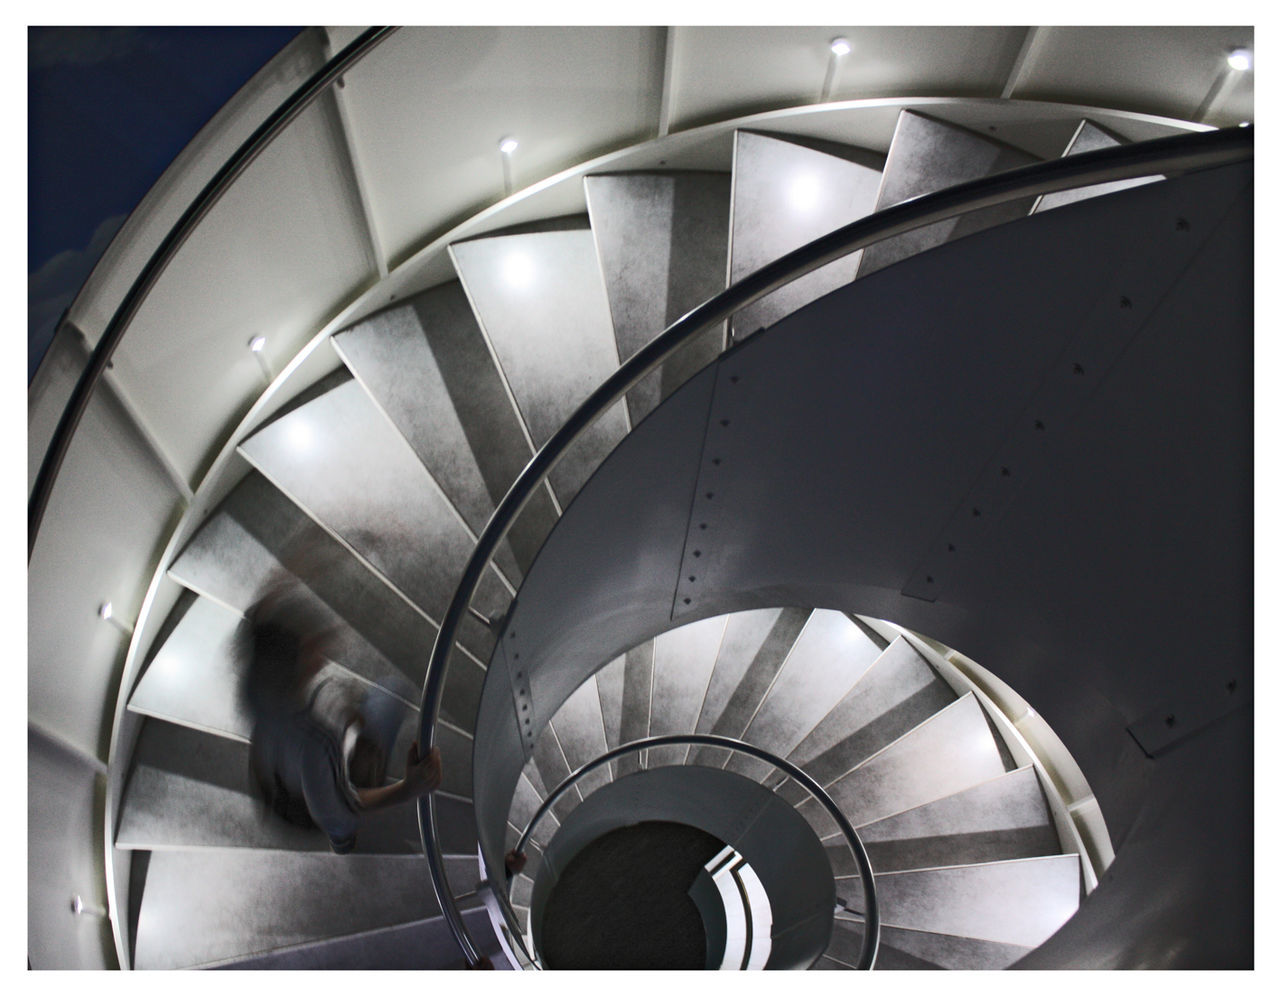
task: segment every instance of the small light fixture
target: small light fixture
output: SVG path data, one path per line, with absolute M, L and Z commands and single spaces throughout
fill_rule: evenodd
M 518 147 L 518 141 L 514 138 L 509 136 L 502 139 L 499 144 L 499 151 L 505 155 L 511 155 Z
M 1227 61 L 1230 68 L 1236 71 L 1245 71 L 1252 68 L 1252 56 L 1250 51 L 1246 48 L 1241 47 L 1234 49 L 1228 54 Z
M 98 610 L 98 615 L 102 620 L 107 621 L 112 619 L 113 609 L 111 602 L 107 601 L 99 605 Z
M 248 348 L 254 353 L 260 353 L 264 348 L 266 341 L 265 336 L 257 335 L 250 339 L 248 343 Z
M 841 58 L 850 53 L 852 49 L 852 45 L 846 37 L 841 36 L 832 39 L 830 43 L 830 50 L 836 57 Z

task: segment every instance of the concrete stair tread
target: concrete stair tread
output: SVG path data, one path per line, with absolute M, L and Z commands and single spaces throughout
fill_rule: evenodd
M 1139 178 L 1131 180 L 1118 181 L 1044 195 L 1037 199 L 1032 212 L 1039 212 L 1156 181 L 1160 178 Z M 1083 119 L 1063 154 L 1067 156 L 1125 144 L 1123 139 L 1094 122 Z
M 735 134 L 730 275 L 731 284 L 781 256 L 874 211 L 884 157 L 862 150 L 757 133 L 740 131 Z M 856 252 L 778 290 L 734 316 L 732 324 L 736 339 L 740 340 L 853 279 L 861 253 Z
M 357 381 L 349 378 L 287 410 L 240 443 L 239 451 L 303 510 L 358 555 L 434 623 L 442 617 L 476 537 L 385 414 L 380 411 Z M 481 585 L 475 605 L 489 617 L 506 609 L 511 593 L 491 571 Z M 491 632 L 468 620 L 460 639 L 483 659 L 494 641 Z
M 612 319 L 619 360 L 624 362 L 674 321 L 725 288 L 729 226 L 730 175 L 705 172 L 667 172 L 587 176 L 584 181 L 586 201 Z M 723 332 L 717 327 L 695 340 L 628 393 L 629 412 L 633 426 L 697 370 L 716 357 L 723 345 Z
M 954 793 L 1002 774 L 1004 769 L 985 716 L 973 695 L 968 693 L 863 762 L 826 788 L 855 827 Z M 812 801 L 800 806 L 801 812 L 815 813 Z
M 491 235 L 450 245 L 454 265 L 535 447 L 543 445 L 593 389 L 619 366 L 611 318 L 593 237 L 585 219 L 560 220 L 545 230 Z M 563 508 L 598 464 L 629 429 L 624 403 L 603 416 L 562 460 L 551 476 L 552 486 Z M 563 363 L 571 355 L 576 363 Z
M 426 866 L 420 857 L 238 849 L 202 849 L 135 853 L 135 873 L 146 879 L 137 921 L 135 965 L 138 969 L 193 967 L 302 944 L 431 918 L 439 913 Z M 468 869 L 474 871 L 474 858 L 467 867 L 462 859 L 449 861 L 455 883 L 463 883 Z
M 653 680 L 648 735 L 653 736 L 683 734 L 693 731 L 723 639 L 729 616 L 718 616 L 682 626 L 658 636 L 654 642 Z M 689 746 L 670 746 L 651 749 L 646 752 L 646 768 L 682 764 L 689 754 Z
M 205 969 L 244 970 L 465 970 L 465 962 L 443 916 L 432 918 L 245 956 L 228 961 L 205 965 Z M 485 912 L 472 910 L 464 913 L 464 920 L 470 932 L 498 969 L 503 969 L 506 962 L 497 945 L 490 920 Z
M 473 534 L 481 532 L 496 504 L 532 454 L 513 411 L 505 420 L 500 407 L 509 403 L 460 284 L 454 282 L 418 295 L 399 307 L 387 309 L 335 335 L 330 342 L 377 407 L 384 412 Z M 535 552 L 515 541 L 524 556 L 518 561 L 507 543 L 500 548 L 495 561 L 505 576 L 516 586 Z M 491 406 L 479 422 L 461 397 L 469 394 L 486 395 Z
M 874 970 L 994 970 L 1007 968 L 1031 950 L 1027 947 L 975 938 L 909 929 L 882 923 L 878 950 Z M 856 949 L 850 950 L 861 943 L 861 922 L 837 918 L 833 932 L 833 941 L 828 956 L 838 961 L 841 956 L 856 961 Z M 849 966 L 841 962 L 841 969 Z
M 897 927 L 1035 948 L 1056 931 L 1078 908 L 1081 892 L 1080 863 L 1078 855 L 1066 854 L 891 873 L 876 874 L 876 887 L 882 922 Z
M 1034 163 L 1035 157 L 981 134 L 904 109 L 900 114 L 883 171 L 882 183 L 876 202 L 877 211 L 910 199 L 988 175 Z M 873 244 L 863 251 L 857 274 L 860 278 L 902 259 L 1001 222 L 1025 216 L 1033 204 L 1032 198 L 970 213 Z
M 271 586 L 287 579 L 303 583 L 302 595 L 312 594 L 315 612 L 333 623 L 335 630 L 335 656 L 353 671 L 374 681 L 394 670 L 421 686 L 423 666 L 420 649 L 434 642 L 436 627 L 401 599 L 391 597 L 387 584 L 258 472 L 250 470 L 204 522 L 169 567 L 169 577 L 195 593 L 242 614 Z
M 786 758 L 854 687 L 881 655 L 880 646 L 856 623 L 844 614 L 829 610 L 814 610 L 789 652 L 780 670 L 743 734 L 743 739 Z

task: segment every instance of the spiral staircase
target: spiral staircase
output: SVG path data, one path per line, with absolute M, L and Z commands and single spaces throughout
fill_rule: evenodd
M 399 695 L 414 718 L 431 648 L 471 551 L 507 487 L 585 398 L 666 325 L 761 267 L 839 227 L 924 195 L 1049 158 L 1047 145 L 1064 157 L 1187 129 L 1152 117 L 1078 114 L 1061 107 L 1019 108 L 1013 119 L 987 101 L 874 108 L 893 123 L 883 147 L 839 140 L 837 117 L 818 134 L 795 115 L 722 127 L 700 147 L 661 139 L 558 183 L 552 211 L 519 196 L 450 228 L 414 267 L 389 268 L 277 373 L 215 457 L 191 457 L 205 471 L 161 543 L 147 599 L 131 630 L 111 723 L 101 729 L 111 762 L 91 777 L 108 832 L 106 890 L 120 963 L 137 968 L 451 968 L 464 963 L 434 891 L 412 804 L 368 817 L 352 856 L 333 856 L 323 835 L 268 822 L 247 787 L 248 716 L 238 696 L 242 615 L 270 580 L 287 573 L 339 633 L 328 669 Z M 746 741 L 800 766 L 826 789 L 867 846 L 880 910 L 879 969 L 1011 967 L 1056 933 L 1098 885 L 1113 857 L 1111 837 L 1083 773 L 1044 721 L 1010 687 L 962 655 L 857 604 L 791 604 L 756 594 L 741 609 L 669 619 L 535 704 L 500 833 L 509 849 L 556 785 L 605 752 L 650 736 L 708 733 Z M 818 968 L 853 967 L 865 928 L 863 886 L 831 817 L 769 764 L 716 749 L 663 746 L 613 760 L 561 797 L 530 839 L 530 866 L 508 885 L 518 924 L 507 930 L 492 899 L 492 849 L 481 859 L 477 783 L 492 779 L 478 752 L 495 690 L 528 713 L 512 632 L 549 537 L 564 536 L 602 489 L 601 462 L 626 463 L 622 441 L 697 387 L 721 356 L 787 332 L 781 320 L 818 315 L 811 304 L 978 242 L 982 235 L 1151 183 L 1142 178 L 1005 203 L 875 243 L 779 289 L 692 340 L 580 436 L 522 511 L 482 579 L 449 661 L 434 736 L 445 761 L 434 821 L 447 875 L 469 931 L 497 967 L 527 967 L 536 879 L 555 831 L 593 792 L 646 771 L 709 766 L 753 779 L 795 807 L 827 852 L 840 900 Z M 56 701 L 56 679 L 33 676 L 32 703 Z M 53 577 L 36 549 L 32 591 Z M 906 585 L 933 603 L 933 576 Z M 186 479 L 178 456 L 157 477 Z M 691 589 L 683 561 L 673 606 Z M 33 786 L 43 779 L 43 748 L 28 772 Z M 349 124 L 355 102 L 326 109 Z M 419 729 L 405 725 L 398 761 Z M 192 391 L 213 369 L 174 389 Z M 147 373 L 135 358 L 124 378 Z

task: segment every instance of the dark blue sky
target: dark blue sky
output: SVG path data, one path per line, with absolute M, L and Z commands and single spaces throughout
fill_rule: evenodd
M 69 302 L 114 231 L 190 139 L 245 82 L 300 31 L 297 27 L 65 28 L 28 28 L 28 180 L 29 378 L 42 355 L 57 317 Z

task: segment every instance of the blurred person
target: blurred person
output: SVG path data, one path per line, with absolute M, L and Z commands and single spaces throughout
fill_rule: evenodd
M 297 582 L 277 582 L 248 610 L 244 653 L 247 661 L 240 689 L 252 720 L 250 767 L 252 784 L 271 812 L 294 825 L 323 829 L 335 854 L 353 850 L 361 813 L 414 800 L 438 788 L 442 777 L 441 758 L 436 748 L 421 756 L 416 742 L 408 749 L 404 779 L 386 784 L 387 763 L 408 707 L 380 686 L 366 687 L 330 664 L 325 650 L 332 645 L 335 633 Z M 398 676 L 386 684 L 402 686 L 411 697 L 414 691 Z

